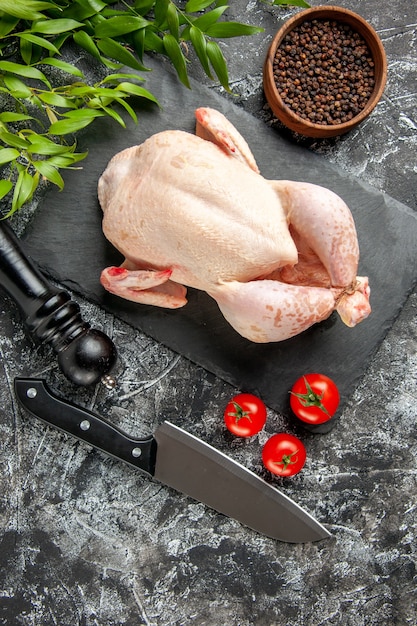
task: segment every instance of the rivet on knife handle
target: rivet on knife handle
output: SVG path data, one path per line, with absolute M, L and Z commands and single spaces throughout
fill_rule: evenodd
M 148 473 L 153 476 L 155 467 L 156 443 L 152 435 L 142 439 L 132 438 L 103 418 L 82 407 L 76 406 L 67 401 L 63 401 L 50 391 L 43 380 L 31 378 L 16 378 L 14 382 L 16 397 L 24 408 L 34 416 L 52 426 L 83 441 L 108 454 Z
M 79 385 L 87 385 L 94 384 L 107 375 L 112 369 L 116 361 L 116 349 L 109 337 L 99 330 L 90 328 L 89 324 L 82 319 L 78 304 L 72 300 L 67 292 L 51 285 L 24 254 L 19 240 L 11 228 L 4 221 L 0 223 L 0 285 L 13 299 L 22 311 L 26 326 L 34 339 L 50 345 L 58 356 L 58 363 L 61 370 L 68 379 Z

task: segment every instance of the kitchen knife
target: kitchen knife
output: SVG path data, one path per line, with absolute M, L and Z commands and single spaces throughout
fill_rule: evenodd
M 140 439 L 131 437 L 97 414 L 57 397 L 42 379 L 18 377 L 14 382 L 15 394 L 22 406 L 34 416 L 112 456 L 123 461 L 148 474 L 158 481 L 187 495 L 269 537 L 291 543 L 310 542 L 331 537 L 330 533 L 308 513 L 283 493 L 234 460 L 183 429 L 167 421 L 162 422 L 153 435 Z

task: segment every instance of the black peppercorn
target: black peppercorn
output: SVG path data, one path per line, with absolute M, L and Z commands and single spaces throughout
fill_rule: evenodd
M 350 120 L 366 106 L 375 85 L 374 64 L 371 53 L 363 37 L 348 25 L 330 20 L 316 19 L 302 23 L 287 34 L 276 51 L 273 66 L 274 80 L 283 102 L 292 110 L 303 118 L 317 124 L 337 125 Z

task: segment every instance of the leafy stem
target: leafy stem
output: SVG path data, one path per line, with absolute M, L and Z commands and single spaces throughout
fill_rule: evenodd
M 228 6 L 224 0 L 188 0 L 182 10 L 171 0 L 135 0 L 119 2 L 114 0 L 3 0 L 0 4 L 0 100 L 5 100 L 8 109 L 0 115 L 0 165 L 5 173 L 0 183 L 0 198 L 11 207 L 3 217 L 9 217 L 32 197 L 40 182 L 45 179 L 62 189 L 64 182 L 58 170 L 71 167 L 86 157 L 86 152 L 77 152 L 73 135 L 99 117 L 108 116 L 124 127 L 125 123 L 119 112 L 121 107 L 136 123 L 136 113 L 128 101 L 132 96 L 158 104 L 156 98 L 139 84 L 145 80 L 136 72 L 147 72 L 143 57 L 149 51 L 168 57 L 183 84 L 190 88 L 188 70 L 190 45 L 209 79 L 216 77 L 225 90 L 230 91 L 227 63 L 217 40 L 258 34 L 263 28 L 223 19 Z M 108 77 L 90 86 L 81 70 L 64 61 L 61 56 L 63 47 L 68 44 L 81 48 L 107 69 Z M 69 75 L 70 81 L 65 85 L 55 85 L 57 73 L 61 76 Z M 291 0 L 291 4 L 299 5 L 300 0 Z M 123 73 L 124 66 L 134 73 Z M 281 4 L 280 0 L 275 0 L 272 4 Z

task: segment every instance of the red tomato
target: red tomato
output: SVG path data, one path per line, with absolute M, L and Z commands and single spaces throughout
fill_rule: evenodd
M 305 463 L 306 459 L 306 450 L 304 444 L 296 437 L 290 434 L 284 433 L 278 433 L 269 438 L 265 444 L 262 451 L 262 459 L 265 466 L 269 471 L 276 475 L 286 477 L 296 474 L 301 470 Z
M 250 394 L 243 393 L 237 395 L 228 403 L 224 412 L 224 418 L 226 426 L 230 432 L 241 437 L 249 437 L 259 432 L 265 424 L 267 415 L 266 406 L 257 396 Z
M 340 399 L 340 395 L 337 387 L 333 380 L 323 374 L 311 373 L 301 377 L 295 382 L 290 393 L 290 406 L 295 415 L 301 420 L 310 424 L 320 424 L 329 420 L 335 413 L 338 407 Z

